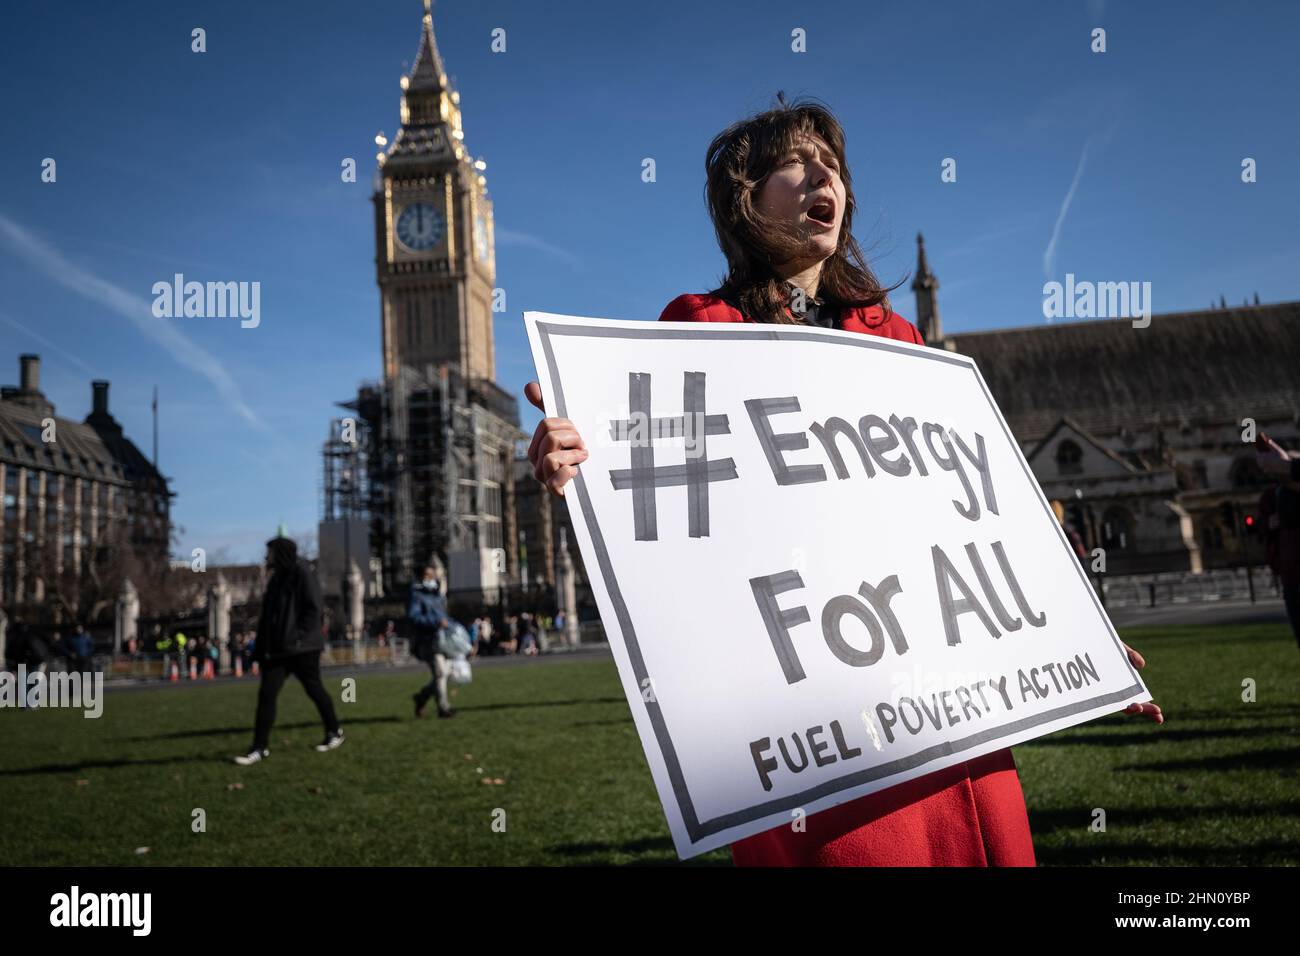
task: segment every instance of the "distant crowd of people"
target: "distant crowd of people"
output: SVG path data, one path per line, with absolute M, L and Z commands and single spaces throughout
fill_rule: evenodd
M 509 613 L 496 621 L 486 613 L 475 617 L 465 625 L 471 645 L 470 657 L 522 654 L 532 656 L 544 652 L 553 641 L 562 639 L 567 622 L 563 610 L 554 615 L 546 615 L 534 612 Z M 378 647 L 389 647 L 402 635 L 396 620 L 388 619 L 381 630 L 366 629 Z M 409 636 L 413 639 L 417 637 L 418 602 L 414 602 L 408 610 L 407 620 Z M 427 590 L 422 579 L 413 586 L 418 590 Z
M 473 656 L 522 654 L 532 656 L 541 653 L 555 636 L 562 635 L 565 623 L 565 615 L 563 611 L 553 616 L 527 612 L 508 614 L 503 621 L 503 625 L 498 631 L 491 618 L 486 615 L 474 618 L 468 627 L 469 635 L 474 648 Z
M 81 623 L 76 623 L 68 634 L 55 630 L 44 633 L 17 618 L 11 625 L 6 643 L 5 660 L 0 665 L 16 667 L 24 664 L 29 672 L 45 671 L 53 664 L 61 660 L 66 670 L 74 672 L 86 672 L 94 670 L 94 641 L 91 635 Z
M 217 640 L 206 634 L 191 639 L 182 629 L 167 633 L 158 628 L 152 642 L 152 647 L 143 648 L 134 640 L 128 641 L 126 651 L 133 658 L 151 653 L 164 655 L 164 659 L 173 659 L 182 673 L 188 673 L 191 662 L 199 673 L 209 668 L 210 675 L 214 676 L 223 672 L 221 646 Z M 229 641 L 230 660 L 225 671 L 231 673 L 241 673 L 249 671 L 255 651 L 256 632 L 252 630 L 241 630 L 231 634 Z
M 256 656 L 257 633 L 255 629 L 241 629 L 231 634 L 229 642 L 230 661 L 223 670 L 220 643 L 205 634 L 190 638 L 183 629 L 165 630 L 159 628 L 149 642 L 130 639 L 124 649 L 128 657 L 162 655 L 177 662 L 182 674 L 187 673 L 192 659 L 200 672 L 209 664 L 213 673 L 249 673 Z M 532 656 L 545 651 L 550 642 L 564 635 L 565 616 L 562 611 L 554 616 L 531 612 L 510 613 L 496 623 L 486 614 L 475 617 L 465 625 L 471 644 L 470 657 L 520 654 Z M 10 624 L 4 666 L 25 665 L 30 672 L 61 663 L 69 671 L 87 671 L 93 668 L 94 642 L 91 634 L 79 623 L 69 631 L 38 629 L 19 619 Z M 398 623 L 390 618 L 381 631 L 371 634 L 369 640 L 379 647 L 391 647 L 400 634 Z

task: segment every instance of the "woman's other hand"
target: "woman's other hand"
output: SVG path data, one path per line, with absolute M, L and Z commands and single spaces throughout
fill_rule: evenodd
M 1160 706 L 1153 702 L 1131 704 L 1123 711 L 1127 714 L 1140 715 L 1146 715 L 1158 724 L 1163 724 L 1164 718 Z M 1145 667 L 1145 660 L 1139 652 L 1125 644 L 1124 647 L 1133 666 L 1139 670 Z

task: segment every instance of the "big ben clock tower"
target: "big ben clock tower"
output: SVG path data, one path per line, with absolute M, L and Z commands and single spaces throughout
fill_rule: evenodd
M 392 587 L 416 579 L 427 564 L 443 568 L 452 596 L 492 603 L 520 579 L 513 483 L 514 446 L 525 437 L 519 427 L 517 400 L 495 384 L 492 298 L 495 276 L 492 204 L 486 192 L 485 163 L 472 161 L 464 145 L 458 93 L 451 88 L 435 39 L 429 0 L 425 0 L 422 31 L 414 67 L 402 78 L 401 127 L 379 156 L 374 197 L 377 280 L 381 304 L 382 382 L 361 387 L 354 402 L 343 403 L 364 425 L 362 437 L 351 445 L 332 438 L 326 449 L 326 500 L 351 500 L 359 494 L 344 476 L 365 471 L 368 552 Z M 342 540 L 350 548 L 351 531 Z
M 434 36 L 430 0 L 426 0 L 420 45 L 412 71 L 402 78 L 401 127 L 390 145 L 379 157 L 375 206 L 377 279 L 381 293 L 381 325 L 384 379 L 390 383 L 404 365 L 420 371 L 452 362 L 470 378 L 495 380 L 492 314 L 492 292 L 495 276 L 492 204 L 487 195 L 483 163 L 472 161 L 464 145 L 458 94 L 449 84 Z

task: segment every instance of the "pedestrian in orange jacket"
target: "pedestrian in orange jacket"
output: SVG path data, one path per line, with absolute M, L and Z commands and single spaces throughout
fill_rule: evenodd
M 873 274 L 850 231 L 855 202 L 846 161 L 843 129 L 828 109 L 812 101 L 787 104 L 779 93 L 777 107 L 732 125 L 712 140 L 706 158 L 708 208 L 728 266 L 726 281 L 711 293 L 678 295 L 663 309 L 660 321 L 805 323 L 925 345 L 917 328 L 890 308 L 888 293 Z M 736 865 L 1034 866 L 1035 860 L 1024 800 L 1012 754 L 1006 748 L 808 816 L 803 833 L 786 824 L 735 842 L 731 848 Z M 589 453 L 571 420 L 550 416 L 538 424 L 528 453 L 536 478 L 558 497 Z M 1158 704 L 1132 704 L 1125 711 L 1164 722 Z M 524 395 L 544 413 L 539 384 L 531 382 Z M 1127 650 L 1135 667 L 1144 667 L 1142 656 Z

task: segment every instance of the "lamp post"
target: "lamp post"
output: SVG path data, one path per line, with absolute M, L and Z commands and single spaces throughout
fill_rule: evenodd
M 528 558 L 526 540 L 526 534 L 522 527 L 517 530 L 517 544 L 520 563 L 521 587 L 522 591 L 527 591 L 529 578 Z
M 349 465 L 343 469 L 340 491 L 342 499 L 340 511 L 344 528 L 344 542 L 343 558 L 341 562 L 341 604 L 346 629 L 350 629 L 350 620 L 348 616 L 350 593 L 350 536 L 349 493 L 351 469 Z
M 343 524 L 343 553 L 340 571 L 341 577 L 340 602 L 345 638 L 355 640 L 363 636 L 353 627 L 352 618 L 351 599 L 353 591 L 352 562 L 350 542 L 350 523 L 355 510 L 355 470 L 358 466 L 357 459 L 358 441 L 353 433 L 346 441 L 346 463 L 341 470 L 339 492 L 339 514 Z M 364 595 L 362 578 L 362 585 L 357 588 L 358 593 Z

